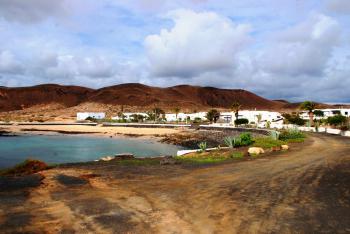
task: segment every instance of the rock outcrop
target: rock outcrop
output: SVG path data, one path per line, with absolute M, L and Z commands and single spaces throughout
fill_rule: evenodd
M 264 154 L 265 152 L 263 148 L 259 147 L 250 147 L 248 150 L 249 155 L 255 155 Z

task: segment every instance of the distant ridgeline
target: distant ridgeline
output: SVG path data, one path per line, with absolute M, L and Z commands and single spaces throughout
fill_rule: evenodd
M 177 107 L 186 110 L 197 111 L 212 108 L 230 108 L 233 102 L 239 102 L 244 109 L 270 110 L 293 109 L 299 105 L 282 100 L 271 100 L 258 96 L 251 92 L 239 89 L 222 89 L 210 87 L 203 87 L 186 85 L 182 85 L 165 88 L 153 87 L 140 84 L 131 83 L 129 84 L 123 84 L 97 89 L 75 86 L 65 86 L 53 84 L 47 84 L 28 87 L 8 88 L 4 87 L 0 87 L 0 112 L 26 109 L 32 106 L 50 104 L 58 104 L 64 107 L 73 107 L 83 103 L 93 103 L 119 106 L 150 107 L 160 107 L 165 110 L 172 110 Z

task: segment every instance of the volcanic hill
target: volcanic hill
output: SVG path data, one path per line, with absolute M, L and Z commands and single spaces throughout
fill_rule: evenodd
M 51 84 L 47 84 L 30 87 L 22 87 L 14 88 L 0 87 L 0 112 L 4 112 L 22 110 L 36 106 L 41 106 L 57 104 L 64 108 L 69 108 L 80 105 L 90 103 L 105 105 L 132 107 L 143 110 L 155 107 L 159 107 L 168 110 L 172 110 L 177 107 L 183 110 L 203 110 L 211 108 L 229 108 L 234 101 L 238 101 L 242 104 L 242 108 L 251 109 L 258 109 L 275 110 L 282 109 L 286 103 L 266 99 L 248 91 L 239 89 L 222 89 L 210 87 L 203 87 L 186 85 L 182 85 L 165 88 L 153 87 L 140 84 L 128 83 L 97 89 L 93 89 L 76 86 L 66 86 Z

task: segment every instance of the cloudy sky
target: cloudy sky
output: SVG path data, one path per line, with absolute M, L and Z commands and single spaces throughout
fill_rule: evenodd
M 298 101 L 307 99 L 326 102 L 350 102 L 350 0 L 344 0 L 199 0 L 143 0 L 15 0 L 0 0 L 0 86 L 26 86 L 44 83 L 52 83 L 82 85 L 95 88 L 127 82 L 136 82 L 162 87 L 180 84 L 189 84 L 227 88 L 243 88 L 269 98 L 278 98 Z

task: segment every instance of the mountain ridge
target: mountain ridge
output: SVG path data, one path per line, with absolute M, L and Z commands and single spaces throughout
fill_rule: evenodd
M 232 103 L 236 101 L 240 102 L 243 109 L 272 110 L 277 110 L 295 108 L 295 106 L 288 102 L 270 100 L 243 89 L 224 89 L 213 87 L 206 87 L 187 85 L 179 85 L 168 87 L 155 87 L 137 83 L 126 83 L 95 89 L 80 86 L 51 84 L 44 84 L 27 87 L 0 87 L 0 112 L 23 110 L 38 105 L 58 104 L 68 108 L 80 105 L 86 103 L 95 103 L 104 105 L 121 106 L 129 106 L 141 109 L 147 109 L 155 107 L 159 107 L 165 110 L 172 110 L 175 108 L 179 108 L 183 110 L 193 111 L 206 110 L 212 108 L 219 108 L 228 109 Z

